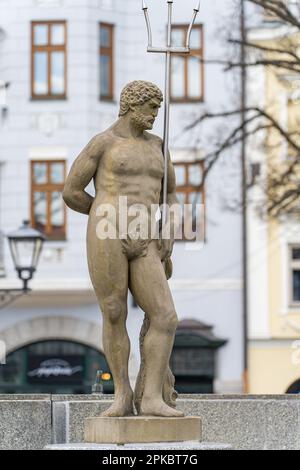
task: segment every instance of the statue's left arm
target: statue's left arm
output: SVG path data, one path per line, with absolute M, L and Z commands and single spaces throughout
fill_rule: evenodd
M 72 209 L 77 212 L 85 214 L 89 214 L 94 198 L 84 190 L 88 184 L 89 184 L 96 172 L 99 164 L 99 160 L 101 156 L 102 140 L 100 135 L 93 138 L 83 150 L 72 165 L 71 169 L 66 181 L 63 193 L 63 198 L 66 204 Z

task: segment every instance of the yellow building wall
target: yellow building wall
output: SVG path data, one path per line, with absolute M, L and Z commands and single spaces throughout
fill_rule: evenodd
M 289 310 L 283 299 L 283 289 L 287 290 L 290 286 L 283 284 L 288 283 L 289 269 L 288 264 L 284 265 L 280 235 L 280 229 L 278 221 L 274 220 L 269 222 L 269 243 L 268 266 L 269 288 L 268 297 L 269 295 L 269 314 L 270 336 L 273 338 L 300 338 L 300 308 L 293 308 Z M 289 326 L 288 321 L 299 326 L 299 331 Z M 283 275 L 283 271 L 286 271 L 285 276 Z M 299 232 L 300 230 L 300 220 L 299 222 Z M 283 313 L 287 311 L 287 314 Z
M 270 334 L 272 338 L 300 338 L 300 329 L 298 332 L 289 326 L 286 320 L 291 320 L 300 326 L 300 308 L 294 308 L 289 310 L 288 315 L 283 315 L 283 310 L 287 311 L 289 306 L 284 303 L 283 294 L 283 289 L 287 290 L 290 286 L 284 284 L 288 283 L 289 267 L 285 263 L 282 251 L 281 232 L 285 230 L 284 226 L 280 226 L 278 219 L 270 218 L 268 225 L 268 267 L 269 289 L 268 295 L 269 303 L 269 314 Z M 283 93 L 287 93 L 286 87 L 279 79 L 272 69 L 266 69 L 267 97 L 267 103 L 270 103 L 267 108 L 269 113 L 279 122 L 281 121 L 281 109 L 282 103 L 279 98 Z M 282 140 L 277 131 L 271 130 L 268 135 L 269 152 L 267 158 L 269 163 L 272 167 L 277 165 L 279 166 L 285 164 L 282 160 Z M 288 113 L 288 120 L 290 125 L 290 120 L 296 121 L 294 106 L 292 109 L 292 116 Z M 298 107 L 298 115 L 300 120 L 300 107 Z M 299 220 L 299 232 L 300 230 L 300 218 Z
M 288 305 L 284 305 L 284 289 L 288 289 L 283 280 L 288 283 L 288 265 L 285 265 L 285 259 L 282 253 L 282 245 L 281 234 L 284 229 L 278 220 L 268 219 L 268 292 L 269 310 L 270 340 L 265 340 L 262 345 L 258 340 L 255 344 L 250 342 L 248 350 L 249 364 L 248 378 L 249 382 L 249 394 L 284 394 L 293 382 L 300 379 L 300 308 L 288 309 Z M 265 68 L 266 96 L 266 111 L 280 123 L 282 120 L 282 102 L 281 97 L 288 92 L 284 83 L 272 68 Z M 268 150 L 267 159 L 269 168 L 286 163 L 282 160 L 282 139 L 277 131 L 269 130 L 267 137 Z M 288 123 L 289 131 L 297 123 L 299 129 L 300 115 L 300 107 L 298 102 L 295 106 L 288 102 Z M 263 45 L 277 47 L 276 42 L 270 42 Z M 290 327 L 288 321 L 298 325 L 299 329 Z M 300 218 L 299 220 L 299 242 L 300 240 Z M 297 340 L 299 349 L 294 348 Z M 287 314 L 283 313 L 287 310 Z
M 300 342 L 297 349 L 295 344 L 292 340 L 289 346 L 277 347 L 272 347 L 271 342 L 268 347 L 250 346 L 249 351 L 249 392 L 252 394 L 284 394 L 290 385 L 300 378 Z

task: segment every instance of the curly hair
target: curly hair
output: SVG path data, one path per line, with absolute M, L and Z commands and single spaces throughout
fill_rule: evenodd
M 157 98 L 159 101 L 163 101 L 163 95 L 160 89 L 154 84 L 150 82 L 140 80 L 131 82 L 125 86 L 121 93 L 120 102 L 120 106 L 119 117 L 124 116 L 130 110 L 130 105 L 134 105 L 143 104 L 153 98 Z

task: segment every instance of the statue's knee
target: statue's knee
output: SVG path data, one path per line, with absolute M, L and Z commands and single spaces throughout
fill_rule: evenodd
M 106 321 L 107 321 L 112 324 L 117 324 L 121 322 L 126 320 L 126 307 L 121 301 L 117 299 L 112 297 L 113 298 L 109 298 L 104 302 L 103 309 L 103 313 Z
M 175 333 L 178 326 L 178 319 L 175 311 L 173 309 L 169 311 L 166 311 L 160 315 L 159 316 L 156 321 L 156 326 L 159 330 L 170 334 L 174 334 Z
M 173 311 L 172 310 L 170 317 L 169 319 L 168 317 L 168 323 L 170 330 L 174 333 L 176 332 L 178 325 L 178 318 L 175 312 Z

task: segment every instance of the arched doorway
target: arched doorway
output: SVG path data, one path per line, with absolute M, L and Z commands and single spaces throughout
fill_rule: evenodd
M 110 373 L 109 367 L 103 354 L 97 350 L 91 347 L 78 342 L 63 340 L 47 340 L 31 343 L 8 354 L 7 358 L 6 365 L 0 367 L 0 393 L 31 393 L 76 394 L 91 393 L 91 389 L 94 382 L 97 370 Z M 112 379 L 104 383 L 104 393 L 113 393 L 113 382 Z
M 289 394 L 300 394 L 300 379 L 299 379 L 293 383 L 288 389 L 286 393 Z

